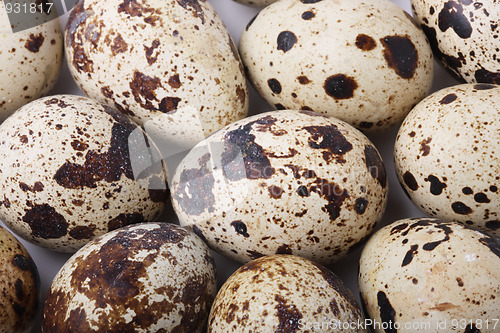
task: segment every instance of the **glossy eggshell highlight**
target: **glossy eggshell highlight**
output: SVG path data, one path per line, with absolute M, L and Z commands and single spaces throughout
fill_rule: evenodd
M 59 76 L 63 59 L 63 37 L 59 20 L 55 19 L 23 31 L 13 33 L 3 0 L 0 5 L 0 123 L 20 107 L 48 93 L 54 86 Z M 19 4 L 19 1 L 9 1 L 9 5 Z
M 260 114 L 234 123 L 213 134 L 207 139 L 201 142 L 183 159 L 172 179 L 170 187 L 173 205 L 181 224 L 191 228 L 206 240 L 212 248 L 235 260 L 246 262 L 264 255 L 279 254 L 294 254 L 325 264 L 336 260 L 365 238 L 373 229 L 385 210 L 388 188 L 384 165 L 375 147 L 362 133 L 343 121 L 307 111 L 293 111 L 283 110 Z
M 166 223 L 147 223 L 125 227 L 111 232 L 96 239 L 77 252 L 62 268 L 53 281 L 44 304 L 44 312 L 41 332 L 143 332 L 201 332 L 207 320 L 210 308 L 216 292 L 215 267 L 213 259 L 208 248 L 199 237 L 175 225 Z
M 359 322 L 364 323 L 364 318 L 359 307 L 351 293 L 337 276 L 326 268 L 306 259 L 289 255 L 274 255 L 261 258 L 246 264 L 239 269 L 227 280 L 218 293 L 211 310 L 208 327 L 208 333 L 237 332 L 331 332 L 335 331 L 350 332 L 367 332 L 362 327 L 358 327 Z M 344 329 L 335 329 L 335 325 L 352 325 Z
M 21 243 L 8 231 L 0 226 L 0 332 L 8 332 L 12 333 L 25 332 L 30 332 L 38 306 L 38 302 L 40 289 L 40 280 L 38 271 L 36 266 L 30 255 Z
M 401 332 L 499 332 L 492 319 L 500 317 L 500 244 L 493 238 L 455 222 L 445 222 L 430 218 L 415 218 L 398 221 L 385 227 L 374 234 L 367 243 L 360 258 L 359 287 L 364 304 L 370 317 L 379 324 L 392 322 L 392 328 L 398 323 Z M 374 332 L 385 332 L 382 328 Z
M 145 170 L 134 168 L 135 162 L 151 160 L 144 135 L 140 127 L 120 112 L 107 108 L 86 97 L 67 95 L 57 95 L 36 100 L 18 110 L 0 126 L 0 218 L 17 234 L 30 242 L 58 251 L 73 252 L 95 237 L 122 226 L 134 223 L 150 221 L 159 215 L 168 199 L 163 168 L 161 164 L 155 164 Z M 151 143 L 151 149 L 155 151 L 155 146 Z
M 487 84 L 466 84 L 443 89 L 430 96 L 416 106 L 401 125 L 395 144 L 395 166 L 399 180 L 412 201 L 427 214 L 443 219 L 461 222 L 500 238 L 500 154 L 500 86 Z
M 162 0 L 133 1 L 113 0 L 107 1 L 87 0 L 78 2 L 69 16 L 65 37 L 67 57 L 71 73 L 82 90 L 90 97 L 114 107 L 127 114 L 163 139 L 183 144 L 189 143 L 193 145 L 214 131 L 247 115 L 248 109 L 248 95 L 244 73 L 238 52 L 226 28 L 211 5 L 205 0 L 188 1 Z
M 496 0 L 475 1 L 469 0 L 411 0 L 412 6 L 415 17 L 421 25 L 429 40 L 433 49 L 435 57 L 447 68 L 450 73 L 460 80 L 471 83 L 479 82 L 486 83 L 500 84 L 500 60 L 499 56 L 500 34 L 500 2 Z
M 400 123 L 413 106 L 430 92 L 433 76 L 433 58 L 430 46 L 424 34 L 407 13 L 396 5 L 386 0 L 367 0 L 339 1 L 331 0 L 313 1 L 285 0 L 276 2 L 265 8 L 248 24 L 241 36 L 239 45 L 242 58 L 248 70 L 249 79 L 261 96 L 277 109 L 296 109 L 311 110 L 339 118 L 365 131 L 383 131 Z

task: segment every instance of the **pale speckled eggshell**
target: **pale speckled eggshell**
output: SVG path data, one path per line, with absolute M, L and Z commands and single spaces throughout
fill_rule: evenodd
M 0 5 L 0 123 L 20 107 L 48 93 L 54 86 L 59 76 L 63 59 L 63 37 L 59 21 L 56 19 L 29 29 L 14 33 L 13 34 L 3 0 Z M 12 6 L 17 1 L 8 1 Z
M 178 226 L 167 223 L 145 223 L 119 229 L 102 236 L 89 243 L 66 262 L 53 281 L 44 304 L 44 313 L 42 323 L 42 332 L 135 332 L 139 333 L 162 332 L 177 332 L 192 333 L 201 332 L 207 320 L 211 305 L 216 293 L 215 264 L 209 249 L 200 238 Z
M 207 0 L 140 0 L 136 1 L 120 0 L 101 1 L 97 0 L 81 0 L 73 9 L 69 18 L 65 37 L 67 57 L 71 73 L 80 87 L 88 96 L 118 109 L 142 124 L 149 122 L 150 130 L 165 139 L 183 143 L 196 143 L 212 132 L 232 122 L 245 117 L 248 111 L 248 93 L 242 64 L 236 48 L 222 21 Z
M 500 238 L 500 86 L 487 84 L 464 84 L 443 89 L 430 96 L 415 107 L 402 124 L 395 143 L 395 166 L 399 180 L 412 201 L 428 215 L 444 219 L 462 222 Z
M 264 7 L 269 5 L 277 1 L 278 0 L 234 0 L 242 4 L 258 7 Z
M 435 57 L 447 68 L 450 73 L 459 79 L 471 83 L 478 82 L 500 84 L 500 1 L 496 0 L 473 1 L 469 0 L 411 0 L 412 8 L 415 16 L 430 41 Z
M 401 220 L 387 226 L 375 233 L 365 246 L 360 259 L 359 286 L 362 298 L 369 316 L 379 324 L 398 323 L 401 328 L 396 332 L 498 332 L 498 327 L 493 320 L 500 317 L 500 244 L 493 238 L 455 222 L 445 222 L 431 218 L 415 218 Z M 379 329 L 374 332 L 385 332 Z
M 313 1 L 286 0 L 276 2 L 265 8 L 249 23 L 241 35 L 239 47 L 244 64 L 247 68 L 250 80 L 261 95 L 278 109 L 299 109 L 312 110 L 339 118 L 365 131 L 382 131 L 399 124 L 414 105 L 427 95 L 431 87 L 433 76 L 433 58 L 430 46 L 424 34 L 407 13 L 396 5 L 386 0 L 361 0 L 345 1 L 331 0 Z
M 156 189 L 149 184 L 165 184 L 164 171 L 161 165 L 155 165 L 144 175 L 134 175 L 131 163 L 131 153 L 137 158 L 150 159 L 148 152 L 135 149 L 137 142 L 129 139 L 129 134 L 140 127 L 120 112 L 105 107 L 86 97 L 66 95 L 57 95 L 36 100 L 18 110 L 0 126 L 0 218 L 18 235 L 31 242 L 57 251 L 74 252 L 93 238 L 116 228 L 133 223 L 150 221 L 160 214 L 168 198 L 166 190 Z
M 254 260 L 238 269 L 225 283 L 218 292 L 210 313 L 208 328 L 208 333 L 237 332 L 241 333 L 260 332 L 356 332 L 361 333 L 367 330 L 357 326 L 359 322 L 364 323 L 362 312 L 351 293 L 337 276 L 326 268 L 306 259 L 290 255 L 273 255 Z M 334 325 L 351 325 L 351 328 L 335 329 Z
M 8 231 L 0 226 L 0 332 L 7 332 L 11 333 L 24 332 L 30 332 L 37 309 L 40 289 L 40 280 L 38 271 L 36 266 L 30 255 L 21 243 Z
M 243 262 L 269 254 L 294 254 L 325 264 L 337 259 L 346 253 L 370 233 L 385 210 L 388 189 L 384 165 L 375 147 L 362 133 L 343 121 L 307 111 L 294 111 L 282 110 L 260 114 L 234 123 L 213 134 L 193 148 L 177 168 L 170 187 L 173 205 L 182 226 L 188 226 L 205 239 L 212 248 L 231 258 Z

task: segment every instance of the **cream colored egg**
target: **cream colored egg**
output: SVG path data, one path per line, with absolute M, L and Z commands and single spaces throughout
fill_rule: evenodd
M 430 41 L 435 57 L 447 68 L 450 73 L 462 81 L 473 83 L 478 82 L 500 84 L 500 25 L 500 2 L 493 0 L 476 1 L 468 0 L 411 0 L 412 8 L 415 16 Z
M 207 240 L 209 246 L 229 257 L 244 262 L 266 255 L 275 254 L 294 254 L 322 263 L 329 263 L 337 259 L 369 235 L 385 210 L 388 188 L 384 165 L 375 147 L 363 134 L 343 121 L 307 111 L 290 111 L 284 110 L 265 113 L 238 121 L 213 134 L 193 148 L 178 167 L 172 179 L 170 191 L 174 208 L 180 220 L 181 225 L 189 227 Z
M 407 117 L 399 130 L 395 145 L 395 164 L 398 177 L 403 187 L 413 202 L 428 215 L 443 219 L 462 222 L 500 238 L 500 138 L 500 86 L 488 84 L 464 84 L 443 89 L 430 96 L 417 105 Z
M 0 4 L 0 123 L 20 107 L 48 93 L 54 86 L 59 76 L 63 58 L 63 38 L 59 20 L 55 19 L 19 32 L 13 32 L 3 0 Z M 47 20 L 50 16 L 44 14 L 28 14 L 26 16 L 41 16 Z M 9 6 L 22 3 L 19 1 L 8 1 Z M 15 31 L 21 28 L 14 26 Z
M 146 169 L 137 167 L 137 161 L 151 161 L 150 153 L 146 146 L 144 134 L 138 125 L 119 112 L 105 107 L 86 97 L 66 95 L 58 95 L 39 99 L 21 108 L 0 126 L 0 217 L 12 230 L 25 239 L 36 244 L 59 251 L 70 252 L 75 251 L 96 236 L 125 225 L 152 220 L 157 217 L 163 208 L 167 199 L 164 172 L 161 164 L 157 163 Z M 151 150 L 155 152 L 155 146 L 151 143 Z
M 208 327 L 208 333 L 237 332 L 241 333 L 260 332 L 366 332 L 364 326 L 364 318 L 359 307 L 351 293 L 336 275 L 324 267 L 302 258 L 289 255 L 272 255 L 255 260 L 241 267 L 227 280 L 218 293 L 211 310 Z
M 166 223 L 145 223 L 119 229 L 102 236 L 89 243 L 66 262 L 53 281 L 45 301 L 41 332 L 136 332 L 140 333 L 159 332 L 201 332 L 207 320 L 210 308 L 216 292 L 215 267 L 213 258 L 207 246 L 195 235 L 175 225 Z
M 495 320 L 500 316 L 500 244 L 493 238 L 455 222 L 446 222 L 431 218 L 416 218 L 401 220 L 387 226 L 377 232 L 368 242 L 363 250 L 360 261 L 359 282 L 359 289 L 368 314 L 376 325 L 373 326 L 375 332 L 451 332 L 498 332 L 498 324 Z
M 38 271 L 36 266 L 30 255 L 21 243 L 8 231 L 0 226 L 0 332 L 18 333 L 19 332 L 30 332 L 33 324 L 38 306 L 40 287 L 40 280 Z
M 365 131 L 381 131 L 399 124 L 414 105 L 427 95 L 431 87 L 433 76 L 433 59 L 431 49 L 424 34 L 407 13 L 396 5 L 386 0 L 358 0 L 348 1 L 326 0 L 315 1 L 305 0 L 285 0 L 276 2 L 263 9 L 248 25 L 241 35 L 239 47 L 244 64 L 247 68 L 250 80 L 262 97 L 278 109 L 296 109 L 311 110 L 339 118 Z
M 113 0 L 109 1 L 87 0 L 78 3 L 71 12 L 66 30 L 66 53 L 71 73 L 80 87 L 88 96 L 118 109 L 149 128 L 151 132 L 167 140 L 185 144 L 194 144 L 221 127 L 246 116 L 248 109 L 247 87 L 242 65 L 236 48 L 227 30 L 215 11 L 206 0 L 187 1 L 183 0 L 153 0 L 131 1 Z

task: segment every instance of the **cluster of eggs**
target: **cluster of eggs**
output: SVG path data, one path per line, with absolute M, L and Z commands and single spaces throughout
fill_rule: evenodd
M 4 78 L 0 88 L 0 218 L 16 235 L 29 242 L 56 251 L 74 253 L 54 278 L 43 307 L 42 332 L 319 332 L 334 331 L 367 332 L 366 317 L 376 332 L 421 331 L 424 323 L 432 331 L 496 332 L 500 313 L 500 141 L 500 4 L 495 1 L 449 0 L 412 0 L 413 17 L 389 0 L 255 0 L 238 2 L 263 8 L 244 28 L 237 48 L 214 8 L 205 0 L 80 0 L 69 14 L 64 36 L 57 19 L 42 5 L 34 7 L 44 23 L 18 32 L 4 3 L 0 3 L 0 77 Z M 39 300 L 40 281 L 35 263 L 13 234 L 0 227 L 1 288 L 0 333 L 29 331 Z M 406 194 L 429 218 L 403 219 L 375 231 L 388 203 L 388 175 L 379 152 L 369 138 L 400 125 L 394 148 L 395 172 Z M 362 308 L 341 280 L 327 267 L 366 241 L 360 257 L 358 279 Z M 48 95 L 59 75 L 64 52 L 72 76 L 85 96 Z M 217 291 L 215 262 L 211 250 L 243 264 Z M 463 83 L 432 93 L 434 58 Z M 246 79 L 275 110 L 248 116 L 250 103 Z M 181 226 L 158 222 L 170 202 Z

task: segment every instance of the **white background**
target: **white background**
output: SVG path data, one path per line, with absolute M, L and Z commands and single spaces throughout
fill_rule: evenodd
M 372 135 L 370 138 L 379 150 L 385 163 L 389 180 L 389 199 L 386 212 L 378 228 L 402 218 L 422 216 L 424 215 L 412 204 L 403 192 L 394 173 L 393 154 L 393 147 L 397 131 L 396 129 L 387 133 Z M 208 0 L 215 8 L 226 25 L 236 43 L 238 42 L 240 35 L 246 25 L 259 9 L 242 5 L 231 0 Z M 59 253 L 44 249 L 21 240 L 28 250 L 36 263 L 41 277 L 41 305 L 53 278 L 70 255 Z M 359 294 L 357 286 L 357 267 L 361 248 L 352 253 L 329 268 L 341 278 L 359 301 Z M 65 63 L 61 76 L 56 86 L 49 95 L 65 93 L 82 95 L 69 73 Z M 214 254 L 216 258 L 219 286 L 225 281 L 230 274 L 241 265 L 226 259 L 219 255 Z M 435 65 L 435 78 L 433 89 L 435 91 L 447 86 L 459 84 L 439 66 Z M 266 102 L 261 99 L 250 86 L 250 113 L 253 114 L 273 110 Z M 410 0 L 391 0 L 410 13 Z M 32 332 L 40 332 L 40 308 L 38 317 Z M 164 222 L 175 222 L 176 218 L 170 213 L 165 216 Z M 63 15 L 60 23 L 65 26 L 67 15 Z

